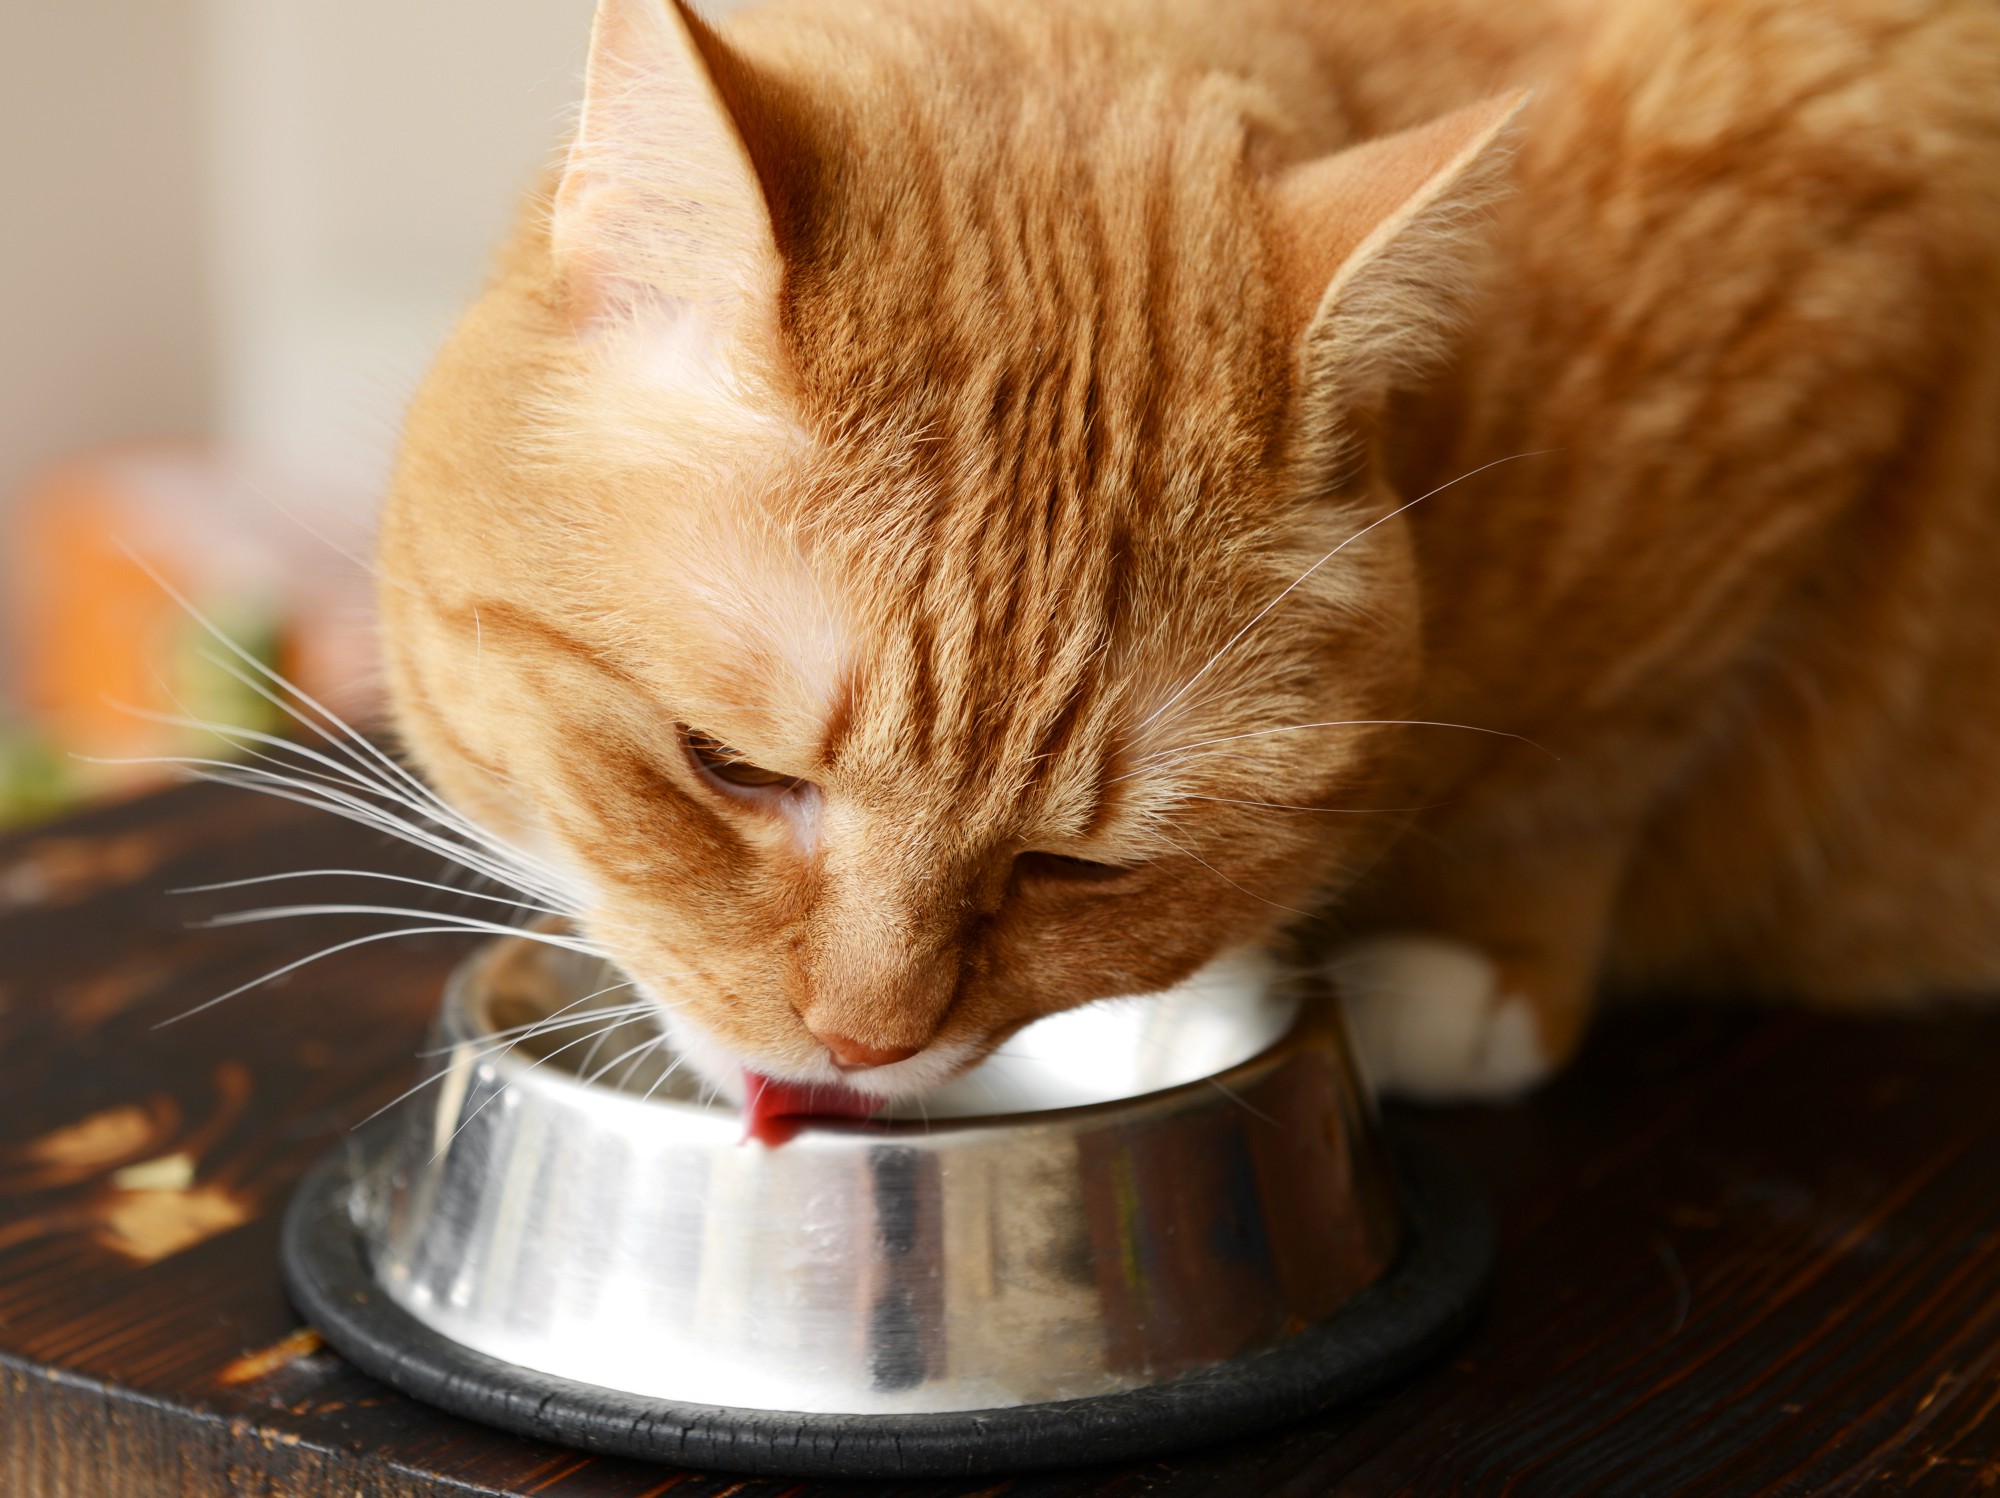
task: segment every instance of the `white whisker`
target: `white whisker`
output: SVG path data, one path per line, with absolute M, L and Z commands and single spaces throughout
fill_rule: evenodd
M 453 841 L 449 836 L 408 822 L 376 805 L 329 786 L 294 780 L 257 767 L 189 756 L 154 756 L 92 761 L 110 764 L 159 764 L 180 767 L 193 779 L 227 785 L 326 811 L 448 859 L 504 887 L 539 896 L 569 915 L 565 893 L 543 884 L 475 848 Z
M 642 1096 L 641 1101 L 650 1100 L 661 1086 L 677 1072 L 685 1060 L 685 1056 L 678 1055 L 661 1073 Z
M 549 1018 L 490 1033 L 487 1043 L 467 1051 L 475 1060 L 501 1053 L 542 1035 L 602 1020 L 625 1022 L 643 1018 L 654 1011 L 649 1004 L 612 1006 L 589 1010 L 563 1018 Z M 416 1053 L 420 1060 L 458 1053 L 466 1048 L 461 1043 L 432 1048 Z
M 132 708 L 142 718 L 209 734 L 253 764 L 200 756 L 151 756 L 92 763 L 174 766 L 193 778 L 245 789 L 330 813 L 445 859 L 448 866 L 489 881 L 508 895 L 456 889 L 429 879 L 351 869 L 302 870 L 194 887 L 205 892 L 312 877 L 376 879 L 460 896 L 536 917 L 577 918 L 585 904 L 563 873 L 476 824 L 341 716 L 233 640 L 128 544 L 119 548 L 227 654 L 201 651 L 202 658 L 323 743 L 323 749 L 253 727 L 208 723 L 167 694 L 183 710 L 180 717 Z M 364 904 L 313 904 L 235 912 L 202 923 L 212 928 L 312 915 L 384 915 L 412 919 L 416 924 L 352 938 L 294 960 L 162 1022 L 169 1026 L 329 956 L 381 941 L 426 934 L 509 935 L 605 960 L 607 955 L 586 939 L 456 913 Z M 530 1026 L 511 1045 L 538 1031 Z
M 451 1135 L 432 1157 L 433 1163 L 485 1109 L 512 1085 L 512 1078 L 497 1088 L 465 1117 Z M 626 1021 L 621 1020 L 577 1038 L 529 1063 L 524 1072 L 532 1070 L 577 1046 L 593 1039 L 601 1039 L 602 1035 L 621 1027 Z
M 297 742 L 246 726 L 223 724 L 199 718 L 183 710 L 181 714 L 170 714 L 140 707 L 107 697 L 106 705 L 142 721 L 194 731 L 225 741 L 249 758 L 289 777 L 301 777 L 345 790 L 377 795 L 421 812 L 417 804 L 393 788 L 358 773 L 352 768 Z M 309 769 L 294 761 L 245 746 L 259 743 L 288 751 L 293 756 L 321 764 L 326 770 Z
M 218 460 L 230 477 L 261 499 L 307 535 L 378 582 L 415 594 L 417 590 L 402 580 L 384 573 L 369 560 L 349 550 L 318 529 L 273 496 L 238 466 L 223 458 Z
M 1153 835 L 1203 867 L 1227 884 L 1249 897 L 1274 908 L 1309 920 L 1314 918 L 1312 913 L 1281 904 L 1246 888 L 1193 852 L 1173 840 L 1164 833 L 1154 829 Z
M 1355 532 L 1316 561 L 1282 590 L 1228 640 L 1164 702 L 1137 726 L 1142 731 L 1170 709 L 1240 641 L 1289 596 L 1342 551 L 1377 528 L 1456 484 L 1502 464 L 1529 457 L 1545 455 L 1558 449 L 1547 449 L 1511 455 L 1470 470 L 1381 516 Z
M 387 1111 L 451 1074 L 452 1068 L 443 1066 L 354 1124 L 350 1131 L 364 1127 Z M 471 1059 L 476 1062 L 507 1051 L 531 1037 L 523 1035 L 514 1040 L 483 1048 L 473 1054 Z M 569 1028 L 575 1025 L 594 1022 L 613 1011 L 595 1011 L 588 1014 L 577 1016 L 555 1028 Z M 454 1052 L 458 1047 L 446 1047 L 438 1050 L 418 1052 L 419 1057 L 425 1059 Z
M 1283 1127 L 1278 1120 L 1250 1103 L 1238 1093 L 1211 1075 L 1203 1079 L 1229 1100 L 1253 1116 L 1274 1127 Z
M 302 713 L 280 695 L 227 660 L 203 651 L 200 657 L 316 735 L 355 767 L 352 772 L 358 782 L 460 832 L 487 836 L 417 778 L 352 729 L 339 724 L 344 734 L 366 748 L 372 758 L 364 759 L 341 738 L 329 733 L 320 723 Z M 299 690 L 283 678 L 267 671 L 263 674 L 310 702 Z M 387 767 L 391 775 L 384 777 L 370 770 L 371 759 Z M 275 742 L 301 748 L 295 741 L 277 738 Z
M 407 936 L 430 934 L 463 934 L 465 927 L 442 925 L 398 928 L 392 931 L 378 932 L 341 942 L 284 965 L 156 1024 L 153 1029 L 166 1028 L 223 1003 L 227 1000 L 326 957 L 371 943 Z M 512 930 L 511 934 L 535 939 L 536 933 Z
M 471 821 L 371 743 L 343 723 L 339 726 L 393 772 L 396 780 L 388 781 L 367 774 L 367 764 L 305 715 L 226 662 L 204 653 L 204 657 L 361 766 L 360 783 L 375 792 L 411 810 L 415 815 L 442 824 L 463 839 L 483 847 L 489 856 L 547 889 L 561 884 L 552 869 Z M 334 764 L 324 756 L 281 738 L 274 740 L 329 764 Z M 283 678 L 267 672 L 274 680 L 296 692 Z M 559 897 L 567 893 L 555 887 L 552 891 Z
M 635 1058 L 666 1043 L 667 1037 L 663 1034 L 651 1037 L 614 1057 L 601 1068 L 582 1075 L 582 1080 L 590 1084 L 595 1084 L 610 1071 L 629 1058 Z
M 533 1022 L 493 1033 L 494 1041 L 472 1050 L 470 1060 L 478 1062 L 509 1051 L 538 1035 L 610 1019 L 614 1026 L 652 1011 L 652 1006 L 644 1002 L 589 1011 L 565 1019 L 560 1016 L 607 993 L 634 986 L 629 980 L 596 990 Z M 451 1073 L 452 1068 L 443 1066 L 356 1123 L 352 1128 L 359 1129 L 402 1102 Z M 461 1046 L 454 1044 L 417 1052 L 419 1060 L 458 1053 Z
M 366 870 L 323 868 L 284 872 L 214 883 L 182 887 L 167 891 L 172 894 L 194 894 L 224 891 L 290 880 L 326 877 L 346 877 L 403 884 L 442 892 L 455 898 L 475 900 L 502 905 L 536 914 L 567 916 L 571 912 L 417 878 Z
M 286 703 L 270 700 L 361 763 L 357 750 L 387 771 L 395 779 L 450 814 L 450 808 L 416 777 L 308 693 L 280 675 L 234 641 L 132 548 L 120 542 L 120 549 L 160 588 L 212 637 L 256 675 L 286 691 L 317 713 L 321 721 L 339 730 L 353 747 L 345 746 L 318 723 L 311 721 Z
M 251 756 L 289 773 L 309 775 L 349 789 L 376 793 L 428 816 L 422 804 L 390 782 L 378 778 L 350 759 L 335 759 L 296 740 L 245 725 L 226 724 L 204 719 L 190 712 L 175 698 L 182 711 L 173 715 L 107 698 L 107 704 L 130 716 L 161 725 L 182 728 L 241 743 L 257 743 L 318 764 L 329 773 L 322 774 L 302 769 L 298 764 L 252 750 Z M 231 666 L 204 652 L 202 658 L 234 673 Z M 256 691 L 262 689 L 239 676 L 239 680 Z
M 523 938 L 584 955 L 602 958 L 604 954 L 584 939 L 519 927 L 469 916 L 411 908 L 376 905 L 330 903 L 272 907 L 225 913 L 196 924 L 200 930 L 246 925 L 296 917 L 331 915 L 383 915 L 453 923 L 446 929 Z
M 639 1064 L 639 1059 L 635 1058 L 628 1066 L 616 1085 L 620 1090 L 628 1087 Z M 654 1041 L 649 1049 L 658 1047 L 666 1044 L 668 1038 L 663 1034 Z
M 1158 761 L 1213 746 L 1292 732 L 1344 728 L 1397 727 L 1402 726 L 1447 728 L 1511 740 L 1528 745 L 1560 763 L 1560 757 L 1537 742 L 1518 733 L 1476 725 L 1434 720 L 1331 720 L 1322 722 L 1283 725 L 1196 741 L 1157 751 L 1144 757 L 1139 768 L 1114 779 L 1121 780 L 1143 773 Z
M 172 599 L 259 681 L 230 662 L 204 652 L 202 657 L 320 738 L 357 769 L 352 770 L 309 749 L 250 729 L 235 730 L 234 737 L 266 742 L 313 759 L 354 780 L 369 793 L 381 795 L 451 829 L 463 839 L 485 847 L 489 857 L 509 872 L 502 877 L 481 869 L 503 886 L 529 889 L 563 905 L 576 904 L 553 871 L 471 823 L 421 781 L 325 705 L 238 645 L 137 553 L 121 542 L 121 549 Z M 267 682 L 309 707 L 317 717 L 311 717 L 265 686 Z
M 461 815 L 410 771 L 292 682 L 261 663 L 225 637 L 221 642 L 256 675 L 252 676 L 230 662 L 205 651 L 200 655 L 246 688 L 313 733 L 356 767 L 358 773 L 396 788 L 430 810 L 430 814 L 449 823 L 463 822 Z M 320 715 L 317 719 L 301 711 L 282 694 L 288 693 Z
M 1413 814 L 1432 809 L 1437 803 L 1425 806 L 1365 808 L 1314 806 L 1192 794 L 1188 794 L 1179 798 L 1183 800 L 1295 812 L 1353 815 Z
M 401 840 L 441 854 L 507 886 L 559 899 L 555 892 L 530 887 L 520 875 L 482 853 L 451 841 L 448 837 L 408 822 L 383 808 L 320 780 L 307 781 L 252 765 L 197 756 L 162 755 L 109 758 L 77 756 L 81 762 L 114 766 L 166 766 L 182 769 L 193 779 L 234 786 L 325 810 L 382 831 Z

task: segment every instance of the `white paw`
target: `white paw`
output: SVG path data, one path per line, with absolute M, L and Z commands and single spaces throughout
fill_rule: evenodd
M 1337 953 L 1327 967 L 1343 999 L 1358 1064 L 1374 1089 L 1427 1101 L 1505 1100 L 1531 1089 L 1554 1069 L 1543 1052 L 1534 1015 L 1526 999 L 1499 992 L 1499 971 L 1490 957 L 1468 944 L 1433 936 L 1393 935 L 1363 940 Z

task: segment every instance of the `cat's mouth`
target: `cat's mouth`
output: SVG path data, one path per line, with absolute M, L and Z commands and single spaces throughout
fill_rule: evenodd
M 800 1061 L 788 1056 L 773 1063 L 748 1049 L 731 1045 L 680 1008 L 657 1001 L 657 1019 L 670 1037 L 673 1052 L 719 1096 L 739 1102 L 747 1138 L 758 1138 L 768 1120 L 789 1138 L 800 1122 L 815 1119 L 853 1120 L 870 1118 L 901 1100 L 919 1097 L 952 1080 L 982 1059 L 991 1046 L 961 1039 L 933 1043 L 918 1054 L 898 1063 L 841 1074 L 828 1055 Z
M 886 1098 L 868 1095 L 836 1083 L 801 1083 L 772 1078 L 746 1068 L 742 1071 L 744 1138 L 772 1147 L 789 1141 L 805 1123 L 815 1120 L 864 1120 L 872 1117 L 888 1103 Z
M 903 1062 L 841 1074 L 829 1055 L 798 1062 L 789 1056 L 774 1062 L 729 1044 L 682 1009 L 655 999 L 657 1020 L 669 1037 L 676 1065 L 686 1064 L 711 1094 L 738 1104 L 743 1140 L 781 1146 L 814 1121 L 852 1122 L 870 1119 L 905 1100 L 918 1098 L 949 1082 L 984 1058 L 991 1045 L 959 1039 L 934 1043 Z

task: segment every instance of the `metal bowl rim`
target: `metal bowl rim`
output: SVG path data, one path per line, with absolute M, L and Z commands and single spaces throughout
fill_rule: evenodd
M 923 1120 L 854 1120 L 814 1117 L 793 1144 L 813 1139 L 875 1140 L 984 1132 L 1016 1132 L 1042 1124 L 1072 1127 L 1123 1112 L 1136 1119 L 1174 1112 L 1195 1093 L 1220 1095 L 1227 1102 L 1237 1080 L 1247 1084 L 1266 1074 L 1318 1033 L 1340 1032 L 1338 1013 L 1330 1003 L 1314 1002 L 1315 995 L 1294 991 L 1295 1013 L 1289 1026 L 1265 1048 L 1225 1069 L 1166 1088 L 1101 1101 L 1046 1109 Z M 719 1109 L 664 1096 L 638 1097 L 521 1059 L 510 1047 L 497 1055 L 477 1057 L 474 1065 L 493 1067 L 511 1087 L 546 1088 L 585 1107 L 663 1109 L 680 1117 L 735 1121 Z M 494 944 L 488 944 L 462 962 L 449 976 L 439 1017 L 451 1046 L 439 1054 L 442 1067 L 448 1070 L 461 1047 L 483 1039 L 466 1021 L 475 974 L 492 958 Z M 1353 1083 L 1365 1103 L 1370 1095 L 1357 1076 Z

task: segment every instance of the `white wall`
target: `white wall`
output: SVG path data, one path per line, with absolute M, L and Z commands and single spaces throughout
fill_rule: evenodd
M 81 445 L 119 437 L 200 430 L 211 417 L 214 366 L 200 196 L 203 173 L 199 99 L 198 0 L 7 0 L 0 4 L 0 355 L 0 505 L 41 465 Z
M 207 19 L 214 246 L 221 355 L 218 400 L 222 429 L 237 448 L 346 504 L 377 489 L 401 407 L 437 342 L 477 285 L 525 187 L 551 158 L 579 91 L 591 0 L 203 0 Z
M 592 0 L 0 0 L 0 440 L 0 511 L 34 472 L 78 448 L 127 438 L 185 434 L 221 436 L 289 506 L 365 526 L 405 398 L 440 336 L 477 284 L 521 191 L 550 158 L 579 92 Z

